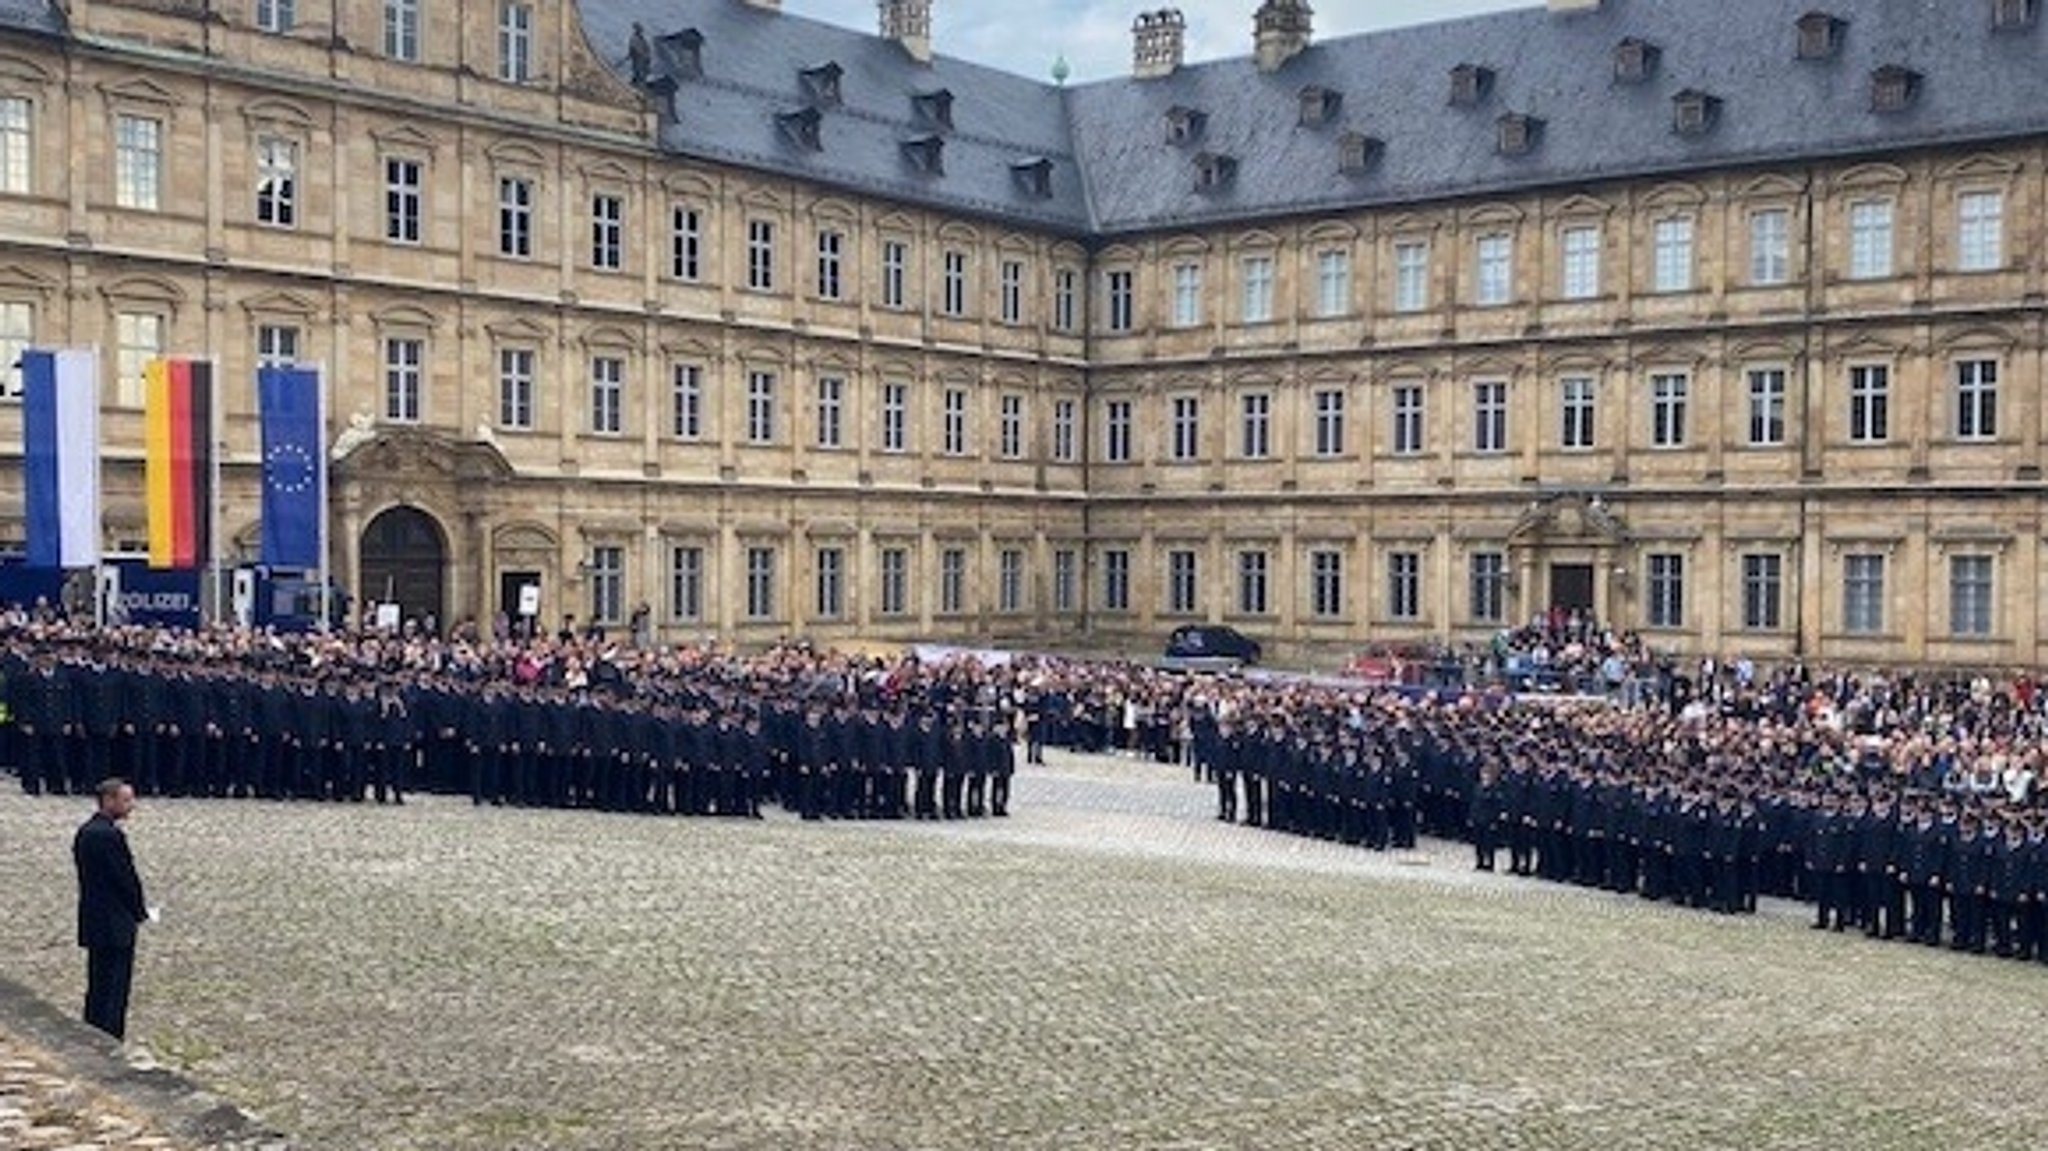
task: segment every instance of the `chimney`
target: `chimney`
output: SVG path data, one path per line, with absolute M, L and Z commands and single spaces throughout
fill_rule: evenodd
M 1169 76 L 1184 63 L 1186 19 L 1178 9 L 1163 9 L 1139 14 L 1133 26 L 1134 44 L 1134 78 L 1151 79 Z
M 914 59 L 921 63 L 929 64 L 932 60 L 931 23 L 931 0 L 879 0 L 880 36 L 896 41 Z
M 1275 72 L 1310 46 L 1312 29 L 1312 10 L 1306 0 L 1265 0 L 1255 15 L 1255 57 L 1258 70 L 1263 73 Z

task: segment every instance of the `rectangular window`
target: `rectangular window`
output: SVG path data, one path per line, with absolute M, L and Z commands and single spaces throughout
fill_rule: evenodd
M 1264 256 L 1252 256 L 1242 260 L 1242 321 L 1247 324 L 1268 322 L 1273 318 L 1274 296 L 1274 268 L 1272 258 Z
M 704 616 L 704 593 L 705 565 L 704 548 L 697 546 L 681 545 L 672 548 L 670 554 L 670 617 L 677 621 L 700 621 Z
M 424 341 L 410 338 L 391 338 L 384 341 L 383 353 L 384 373 L 384 419 L 392 422 L 415 423 L 422 420 Z
M 1052 438 L 1052 454 L 1055 462 L 1070 463 L 1076 459 L 1077 438 L 1076 429 L 1077 406 L 1075 400 L 1063 400 L 1055 401 L 1053 415 Z
M 767 292 L 775 290 L 775 224 L 770 220 L 754 219 L 748 221 L 748 286 L 750 290 Z
M 1401 551 L 1388 554 L 1388 616 L 1392 620 L 1413 621 L 1421 617 L 1420 593 L 1421 555 L 1415 552 Z
M 1055 271 L 1054 314 L 1054 328 L 1060 332 L 1071 333 L 1077 330 L 1078 273 L 1071 269 L 1062 268 Z
M 1849 410 L 1849 440 L 1855 443 L 1882 443 L 1888 440 L 1888 412 L 1889 368 L 1880 364 L 1850 367 Z
M 1269 585 L 1269 554 L 1258 549 L 1238 552 L 1238 613 L 1248 615 L 1264 615 L 1270 609 Z
M 420 18 L 419 0 L 383 0 L 384 55 L 392 59 L 416 63 L 419 59 L 419 40 Z
M 815 588 L 814 615 L 821 619 L 836 619 L 844 615 L 844 551 L 836 547 L 817 548 L 814 555 L 815 571 Z
M 123 115 L 116 118 L 116 205 L 125 209 L 157 210 L 160 206 L 161 166 L 161 122 L 151 118 Z
M 1783 561 L 1781 556 L 1774 554 L 1747 554 L 1742 557 L 1742 625 L 1745 630 L 1760 631 L 1775 631 L 1782 628 Z
M 1505 235 L 1491 235 L 1479 238 L 1477 245 L 1477 260 L 1474 303 L 1479 306 L 1502 306 L 1511 302 L 1513 296 L 1512 237 Z
M 419 161 L 389 157 L 385 162 L 386 188 L 386 239 L 394 243 L 415 244 L 421 242 L 422 204 L 422 165 Z
M 598 270 L 616 271 L 623 267 L 624 199 L 615 195 L 596 195 L 592 198 L 591 221 L 592 233 L 591 266 Z
M 1112 332 L 1129 332 L 1134 324 L 1133 306 L 1133 272 L 1126 270 L 1117 270 L 1106 273 L 1107 292 L 1105 301 L 1107 329 Z
M 285 364 L 296 363 L 300 357 L 300 329 L 293 326 L 264 324 L 257 327 L 256 356 L 259 365 Z
M 1078 553 L 1070 549 L 1059 549 L 1054 552 L 1053 579 L 1054 610 L 1059 613 L 1073 613 L 1079 603 L 1078 590 Z
M 1171 459 L 1178 462 L 1194 461 L 1201 456 L 1199 417 L 1199 399 L 1191 396 L 1180 396 L 1172 399 Z
M 966 552 L 959 548 L 948 548 L 941 551 L 940 561 L 939 614 L 956 615 L 966 612 Z
M 685 363 L 674 365 L 672 377 L 672 435 L 679 440 L 696 441 L 702 439 L 704 408 L 703 373 L 700 365 Z
M 1658 221 L 1654 227 L 1654 254 L 1653 287 L 1656 292 L 1680 292 L 1690 290 L 1693 282 L 1694 242 L 1694 226 L 1691 218 L 1672 218 Z
M 256 0 L 255 22 L 260 31 L 278 34 L 289 32 L 294 26 L 294 0 Z
M 1959 226 L 1958 230 L 1957 263 L 1959 270 L 1972 272 L 1997 270 L 2003 265 L 2003 196 L 1997 192 L 1964 193 L 1958 199 Z
M 1105 403 L 1104 440 L 1104 462 L 1125 463 L 1132 459 L 1132 403 L 1126 400 L 1112 400 Z
M 590 620 L 598 624 L 618 624 L 624 620 L 624 548 L 617 546 L 594 546 L 590 553 L 590 587 L 591 591 Z
M 1595 385 L 1593 379 L 1585 377 L 1568 377 L 1560 381 L 1561 397 L 1561 447 L 1567 450 L 1586 450 L 1596 446 L 1596 426 Z
M 881 304 L 886 309 L 904 309 L 907 305 L 907 278 L 908 248 L 905 242 L 894 240 L 885 240 L 882 245 L 881 286 Z
M 1310 608 L 1312 616 L 1322 619 L 1335 619 L 1345 615 L 1343 553 L 1335 550 L 1315 550 L 1310 553 Z
M 942 449 L 945 455 L 957 457 L 968 455 L 967 411 L 968 405 L 968 393 L 963 389 L 949 388 L 944 391 L 942 398 Z
M 259 224 L 290 229 L 296 225 L 296 172 L 298 161 L 298 146 L 296 141 L 280 137 L 266 136 L 258 139 L 256 146 L 256 219 Z
M 898 616 L 906 614 L 908 610 L 909 556 L 907 550 L 901 547 L 885 547 L 880 553 L 879 613 L 885 616 Z
M 534 425 L 535 354 L 531 349 L 500 349 L 498 360 L 498 427 L 509 430 L 531 430 Z
M 1197 553 L 1191 550 L 1173 550 L 1168 552 L 1167 609 L 1170 614 L 1190 615 L 1198 612 L 1198 566 Z
M 1349 251 L 1337 249 L 1321 251 L 1318 255 L 1318 316 L 1322 318 L 1340 317 L 1349 314 L 1351 307 L 1351 264 Z
M 1401 313 L 1412 313 L 1424 310 L 1428 305 L 1429 246 L 1423 242 L 1402 242 L 1394 246 L 1394 311 Z
M 1844 631 L 1853 634 L 1878 634 L 1883 632 L 1885 624 L 1884 597 L 1884 577 L 1885 557 L 1880 554 L 1851 554 L 1844 557 L 1843 616 Z
M 964 317 L 968 310 L 968 258 L 965 252 L 947 250 L 942 255 L 943 285 L 943 313 L 950 317 Z
M 1997 393 L 1998 365 L 1994 360 L 1970 360 L 1956 363 L 1956 433 L 1959 440 L 1995 440 L 1998 431 L 1997 412 Z
M 820 376 L 816 382 L 815 443 L 820 449 L 837 449 L 843 446 L 843 414 L 845 383 L 843 378 L 835 376 Z
M 499 251 L 502 256 L 523 259 L 532 257 L 534 189 L 531 181 L 520 178 L 507 177 L 499 179 Z
M 1585 300 L 1597 297 L 1600 291 L 1600 261 L 1601 231 L 1598 227 L 1580 226 L 1565 229 L 1562 234 L 1563 260 L 1562 294 L 1566 300 Z
M 1747 372 L 1748 408 L 1748 442 L 1750 446 L 1780 446 L 1786 441 L 1787 372 L 1780 368 L 1765 369 L 1753 369 Z
M 1646 622 L 1650 627 L 1677 628 L 1684 626 L 1684 562 L 1682 554 L 1654 553 L 1647 556 L 1647 589 Z
M 31 189 L 32 124 L 32 104 L 24 97 L 0 96 L 0 194 L 26 195 Z
M 1013 460 L 1024 458 L 1024 397 L 1016 394 L 1004 394 L 1000 400 L 999 449 L 1002 459 Z
M 21 362 L 22 356 L 34 342 L 34 306 L 26 301 L 0 300 L 0 400 L 19 400 L 23 386 Z
M 1122 549 L 1109 549 L 1102 552 L 1103 584 L 1102 599 L 1104 610 L 1112 612 L 1127 612 L 1130 608 L 1130 552 Z
M 887 453 L 902 453 L 908 451 L 908 385 L 901 383 L 885 383 L 882 388 L 882 423 L 881 430 L 882 450 Z
M 1397 455 L 1417 455 L 1425 451 L 1424 424 L 1424 394 L 1421 385 L 1403 384 L 1391 389 L 1392 406 L 1391 451 Z
M 1012 548 L 1002 550 L 999 554 L 998 612 L 1012 614 L 1025 610 L 1025 552 L 1019 549 Z
M 1948 561 L 1948 628 L 1952 634 L 1964 637 L 1986 637 L 1993 632 L 1993 603 L 1991 599 L 1991 557 L 1987 555 L 1952 555 Z
M 590 431 L 600 435 L 619 435 L 623 429 L 623 395 L 625 360 L 617 357 L 600 356 L 591 359 L 590 392 Z
M 757 546 L 746 550 L 746 617 L 751 620 L 772 620 L 776 614 L 776 551 L 773 547 Z
M 1324 458 L 1340 457 L 1345 451 L 1345 421 L 1346 393 L 1340 389 L 1321 389 L 1313 392 L 1314 428 L 1314 450 L 1317 457 Z
M 828 230 L 817 233 L 817 277 L 816 288 L 819 298 L 828 301 L 837 301 L 843 298 L 842 271 L 844 237 L 841 232 Z
M 671 276 L 679 281 L 698 282 L 702 274 L 702 217 L 694 207 L 678 204 L 671 207 Z
M 501 0 L 499 8 L 498 37 L 498 77 L 501 81 L 517 84 L 525 83 L 532 77 L 532 57 L 534 10 L 531 4 L 506 0 Z
M 1893 275 L 1893 204 L 1888 201 L 1859 201 L 1850 206 L 1850 238 L 1851 244 L 1849 278 L 1859 280 L 1884 278 Z
M 1175 328 L 1189 328 L 1201 324 L 1202 269 L 1199 263 L 1186 262 L 1175 265 L 1173 272 L 1172 322 Z
M 1503 622 L 1506 612 L 1506 556 L 1497 552 L 1474 552 L 1469 557 L 1469 612 L 1472 623 L 1489 624 Z
M 1497 454 L 1507 451 L 1508 387 L 1504 381 L 1482 381 L 1474 384 L 1474 451 L 1485 454 Z
M 1689 378 L 1683 373 L 1653 374 L 1651 380 L 1651 444 L 1657 447 L 1683 447 L 1687 441 L 1686 419 Z
M 163 355 L 167 345 L 166 320 L 161 314 L 142 312 L 121 312 L 116 315 L 117 377 L 116 400 L 119 405 L 127 407 L 142 407 L 144 389 L 143 370 L 148 361 Z
M 747 438 L 749 443 L 757 445 L 772 445 L 776 439 L 776 413 L 775 406 L 776 376 L 773 372 L 755 371 L 748 374 L 747 411 Z
M 1004 261 L 1001 266 L 1000 277 L 1001 311 L 1002 323 L 1009 325 L 1020 325 L 1023 321 L 1024 265 L 1019 261 Z
M 1750 217 L 1750 256 L 1749 281 L 1752 286 L 1774 286 L 1788 283 L 1790 279 L 1790 245 L 1789 212 L 1782 209 L 1756 211 Z
M 1271 395 L 1263 393 L 1253 393 L 1241 396 L 1241 429 L 1240 454 L 1243 459 L 1254 460 L 1269 458 L 1271 445 Z

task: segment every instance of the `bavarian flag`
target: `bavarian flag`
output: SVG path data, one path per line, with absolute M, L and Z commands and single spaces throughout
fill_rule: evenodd
M 207 361 L 159 357 L 144 365 L 145 393 L 146 502 L 150 568 L 188 568 L 208 565 L 212 557 L 210 533 L 213 501 L 213 368 Z

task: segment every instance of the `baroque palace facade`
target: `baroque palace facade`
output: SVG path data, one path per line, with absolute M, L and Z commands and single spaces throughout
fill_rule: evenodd
M 1138 17 L 1131 77 L 1065 88 L 934 56 L 928 0 L 882 0 L 878 37 L 789 16 L 764 0 L 0 0 L 0 359 L 31 343 L 102 349 L 109 548 L 142 538 L 140 362 L 156 354 L 216 356 L 225 385 L 223 539 L 253 554 L 259 471 L 252 371 L 266 357 L 323 363 L 330 378 L 335 572 L 350 591 L 446 621 L 511 612 L 534 584 L 545 616 L 623 624 L 643 602 L 667 638 L 1003 641 L 1145 649 L 1180 622 L 1231 622 L 1286 659 L 1323 658 L 1368 643 L 1480 639 L 1554 605 L 1588 611 L 1672 651 L 1999 667 L 2039 663 L 2048 640 L 2043 308 L 2048 302 L 2048 68 L 2036 0 L 1587 0 L 1317 44 L 1300 0 L 1266 0 L 1246 58 L 1187 66 L 1178 12 Z M 0 493 L 19 490 L 18 416 L 0 411 Z M 21 533 L 0 495 L 0 544 Z

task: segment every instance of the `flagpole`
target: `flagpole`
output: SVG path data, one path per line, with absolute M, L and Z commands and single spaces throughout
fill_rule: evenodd
M 315 463 L 319 498 L 317 526 L 319 559 L 318 578 L 320 615 L 316 629 L 323 634 L 330 630 L 332 617 L 330 540 L 329 535 L 330 508 L 327 412 L 327 367 L 323 362 L 314 365 L 316 376 L 316 402 L 318 434 L 314 445 L 318 453 Z
M 104 407 L 101 401 L 101 372 L 99 346 L 96 342 L 90 347 L 92 392 L 94 419 L 93 435 L 95 460 L 92 469 L 93 541 L 92 552 L 94 559 L 92 574 L 95 631 L 103 631 L 107 623 L 105 596 L 101 583 L 106 562 L 104 551 L 103 460 L 103 423 Z
M 208 534 L 209 562 L 212 578 L 212 622 L 217 626 L 222 622 L 223 610 L 221 514 L 220 508 L 225 496 L 222 480 L 222 460 L 225 453 L 224 435 L 225 379 L 218 356 L 209 356 L 209 409 L 210 435 L 213 445 L 211 456 L 211 496 L 206 513 L 209 519 Z

